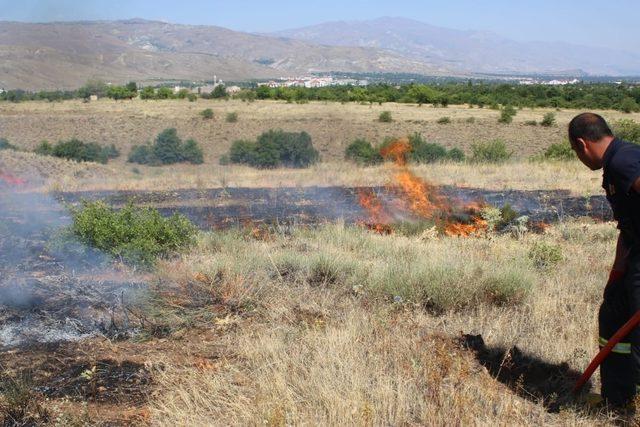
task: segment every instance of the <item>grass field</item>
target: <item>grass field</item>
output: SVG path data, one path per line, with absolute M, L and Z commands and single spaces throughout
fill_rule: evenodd
M 635 421 L 632 417 L 603 409 L 591 410 L 568 392 L 597 349 L 597 310 L 613 256 L 617 234 L 614 224 L 582 219 L 564 219 L 540 233 L 490 233 L 468 238 L 432 235 L 381 235 L 341 223 L 309 228 L 254 228 L 200 233 L 196 247 L 162 262 L 146 276 L 152 293 L 134 312 L 145 324 L 137 338 L 120 341 L 96 338 L 51 348 L 45 346 L 0 353 L 0 364 L 10 376 L 26 369 L 52 372 L 71 361 L 91 366 L 109 360 L 134 363 L 152 378 L 139 394 L 145 397 L 139 401 L 100 401 L 97 387 L 85 400 L 53 399 L 40 401 L 62 425 L 536 425 L 602 425 Z M 497 124 L 498 111 L 451 106 L 447 109 L 401 105 L 290 104 L 269 102 L 203 101 L 115 102 L 85 102 L 0 104 L 0 135 L 22 148 L 33 148 L 42 138 L 51 141 L 74 137 L 118 146 L 126 155 L 106 165 L 80 164 L 22 152 L 0 151 L 0 170 L 30 179 L 35 190 L 162 189 L 331 185 L 378 185 L 387 183 L 394 170 L 388 165 L 364 168 L 342 161 L 344 147 L 358 136 L 374 140 L 420 132 L 429 140 L 468 150 L 471 143 L 503 137 L 517 156 L 513 161 L 498 165 L 441 163 L 411 167 L 417 175 L 434 183 L 492 189 L 566 189 L 578 196 L 601 195 L 601 173 L 589 171 L 578 162 L 530 162 L 527 157 L 564 138 L 566 124 L 576 111 L 556 111 L 558 124 L 550 128 L 525 126 L 525 120 L 540 120 L 547 110 L 521 110 L 510 125 Z M 310 132 L 325 161 L 305 170 L 261 170 L 217 164 L 235 138 L 252 138 L 271 128 Z M 134 167 L 124 161 L 130 146 L 153 138 L 163 127 L 177 127 L 181 136 L 196 138 L 205 148 L 204 166 Z M 392 111 L 393 123 L 380 123 L 375 120 L 383 109 Z M 214 119 L 206 122 L 197 113 L 206 107 L 214 110 Z M 640 117 L 602 111 L 608 120 Z M 238 123 L 225 123 L 224 115 L 237 110 Z M 450 116 L 452 124 L 436 124 L 441 116 Z M 598 391 L 597 374 L 591 386 Z

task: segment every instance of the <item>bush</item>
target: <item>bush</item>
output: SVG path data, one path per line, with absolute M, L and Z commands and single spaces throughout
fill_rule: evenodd
M 535 242 L 530 249 L 528 253 L 528 257 L 536 268 L 543 269 L 547 269 L 554 266 L 563 260 L 562 250 L 560 246 L 555 245 L 543 242 Z
M 624 112 L 627 113 L 636 112 L 640 111 L 640 107 L 634 98 L 630 97 L 625 97 L 621 102 L 619 109 Z
M 47 141 L 41 141 L 41 143 L 35 148 L 34 153 L 41 155 L 53 155 L 53 146 Z
M 197 96 L 197 95 L 193 93 L 189 93 L 187 96 L 188 101 L 191 102 L 196 102 L 198 97 Z
M 18 148 L 17 147 L 9 143 L 7 139 L 3 138 L 0 138 L 0 150 L 15 150 Z
M 107 253 L 125 262 L 137 265 L 149 267 L 153 265 L 158 257 L 167 255 L 193 244 L 197 233 L 196 227 L 184 216 L 176 214 L 168 218 L 163 218 L 156 209 L 146 208 L 137 208 L 130 204 L 118 211 L 111 208 L 102 202 L 83 202 L 82 207 L 72 209 L 73 223 L 70 230 L 82 243 L 89 245 Z
M 513 117 L 517 114 L 517 112 L 514 107 L 510 106 L 512 105 L 508 105 L 502 108 L 500 117 L 498 120 L 499 123 L 507 124 L 512 122 Z
M 229 155 L 230 161 L 234 163 L 248 164 L 255 167 L 266 168 L 274 168 L 280 166 L 299 168 L 308 166 L 316 162 L 319 158 L 319 154 L 312 144 L 311 137 L 305 132 L 285 132 L 281 130 L 270 130 L 259 136 L 256 142 L 246 141 L 241 140 L 233 142 Z
M 448 151 L 448 159 L 455 162 L 461 162 L 465 160 L 465 156 L 464 152 L 460 149 L 455 147 Z
M 472 145 L 472 156 L 471 160 L 474 162 L 483 163 L 499 163 L 504 162 L 511 158 L 512 153 L 507 151 L 506 144 L 503 140 L 497 139 L 492 141 L 477 143 Z
M 554 143 L 549 146 L 544 153 L 543 158 L 550 160 L 560 160 L 564 161 L 569 160 L 574 160 L 576 157 L 574 153 L 568 140 L 566 140 L 562 143 Z
M 229 160 L 231 163 L 246 164 L 253 165 L 256 154 L 257 145 L 255 142 L 246 140 L 237 140 L 232 143 L 229 153 Z
M 203 119 L 212 119 L 214 116 L 213 110 L 209 108 L 206 109 L 200 112 L 200 116 L 201 115 Z
M 195 140 L 191 139 L 187 141 L 183 144 L 181 140 L 178 136 L 175 128 L 169 128 L 161 132 L 157 137 L 153 145 L 149 144 L 131 147 L 132 149 L 128 157 L 128 161 L 132 163 L 155 165 L 166 165 L 181 162 L 189 162 L 193 164 L 199 164 L 203 163 L 203 152 Z
M 451 121 L 450 117 L 445 116 L 438 119 L 437 122 L 439 124 L 447 124 L 451 123 Z
M 545 127 L 549 127 L 553 126 L 556 122 L 555 114 L 553 112 L 549 112 L 544 115 L 542 120 L 540 123 L 540 125 Z
M 105 164 L 111 159 L 118 157 L 120 154 L 119 150 L 113 144 L 109 146 L 104 147 L 96 143 L 85 143 L 75 138 L 68 141 L 60 141 L 53 146 L 46 141 L 42 141 L 34 151 L 36 154 L 47 155 L 73 160 L 80 162 L 89 161 L 97 162 Z
M 128 162 L 132 163 L 143 164 L 155 165 L 159 164 L 153 153 L 152 145 L 148 144 L 131 147 L 132 149 L 128 157 Z
M 204 162 L 203 157 L 203 152 L 195 140 L 189 138 L 184 144 L 181 151 L 182 153 L 182 160 L 188 162 L 192 164 L 201 164 Z
M 524 124 L 528 126 L 536 126 L 538 125 L 537 121 L 533 120 L 527 120 L 529 121 L 525 121 Z
M 640 144 L 640 124 L 630 119 L 624 119 L 618 121 L 613 124 L 613 131 L 616 136 L 621 139 L 638 144 Z
M 230 123 L 234 123 L 238 121 L 238 116 L 237 112 L 228 112 L 226 116 L 226 122 Z
M 378 120 L 379 122 L 388 123 L 393 121 L 392 116 L 390 111 L 384 111 L 382 112 L 381 112 L 378 118 Z
M 345 150 L 345 158 L 360 164 L 369 165 L 377 164 L 383 162 L 383 159 L 379 151 L 374 148 L 372 144 L 364 139 L 355 139 Z

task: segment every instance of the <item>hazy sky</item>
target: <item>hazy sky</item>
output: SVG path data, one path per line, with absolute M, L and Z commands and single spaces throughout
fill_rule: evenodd
M 221 1 L 185 0 L 0 0 L 0 20 L 43 22 L 49 21 L 142 18 L 189 24 L 211 24 L 244 31 L 261 32 L 299 27 L 328 21 L 369 19 L 384 16 L 406 17 L 448 28 L 488 30 L 516 40 L 557 40 L 588 45 L 594 45 L 640 52 L 640 1 L 636 0 L 537 0 L 533 1 L 501 0 L 426 0 L 422 1 L 388 0 L 381 1 L 345 0 L 300 1 L 238 0 Z

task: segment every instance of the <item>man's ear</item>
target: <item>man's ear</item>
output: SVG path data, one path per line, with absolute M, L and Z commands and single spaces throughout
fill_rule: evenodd
M 575 143 L 576 149 L 576 151 L 583 152 L 585 152 L 586 151 L 587 143 L 585 139 L 583 138 L 577 138 Z

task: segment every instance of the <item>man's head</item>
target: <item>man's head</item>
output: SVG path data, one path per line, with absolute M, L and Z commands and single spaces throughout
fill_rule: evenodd
M 613 139 L 613 134 L 606 122 L 601 116 L 594 113 L 582 113 L 572 119 L 568 128 L 569 138 L 572 148 L 581 162 L 591 169 L 596 170 L 602 168 L 604 154 L 609 144 Z

